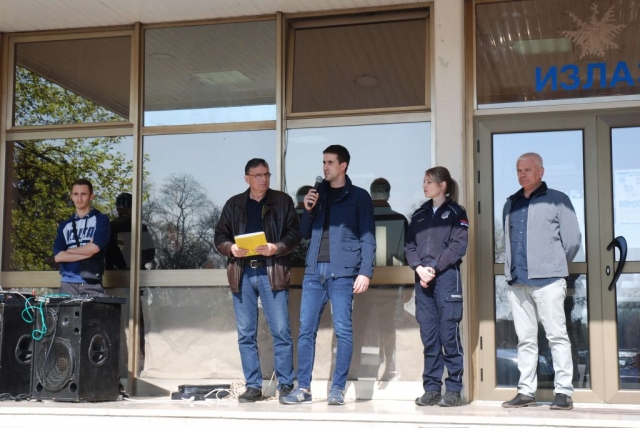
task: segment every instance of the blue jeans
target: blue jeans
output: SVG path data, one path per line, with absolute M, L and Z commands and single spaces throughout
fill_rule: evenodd
M 300 331 L 298 345 L 298 386 L 310 390 L 315 355 L 316 339 L 321 316 L 326 303 L 330 300 L 331 304 L 333 324 L 337 340 L 337 348 L 335 368 L 333 376 L 332 387 L 344 391 L 353 351 L 352 309 L 353 305 L 353 291 L 354 277 L 338 278 L 331 276 L 330 263 L 318 263 L 316 274 L 305 274 L 303 282 L 300 321 Z
M 237 327 L 239 348 L 243 371 L 247 387 L 262 389 L 262 373 L 259 360 L 257 341 L 258 317 L 258 297 L 260 297 L 264 314 L 270 329 L 273 340 L 274 356 L 274 367 L 279 385 L 278 389 L 285 385 L 291 387 L 294 381 L 293 362 L 293 348 L 288 309 L 288 290 L 272 290 L 266 268 L 255 268 L 245 267 L 239 293 L 232 293 Z

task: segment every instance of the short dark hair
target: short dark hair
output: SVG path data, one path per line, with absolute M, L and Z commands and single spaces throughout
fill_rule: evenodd
M 250 160 L 246 163 L 245 170 L 245 175 L 249 174 L 250 169 L 255 168 L 259 166 L 263 166 L 267 168 L 269 168 L 268 164 L 264 159 L 260 158 L 254 158 Z
M 374 180 L 373 181 L 370 186 L 370 191 L 372 199 L 377 200 L 388 200 L 390 196 L 390 191 L 391 187 L 389 181 L 381 177 Z
M 116 208 L 128 208 L 132 207 L 132 194 L 130 193 L 125 193 L 127 192 L 119 194 L 116 198 Z
M 339 163 L 347 163 L 347 168 L 350 162 L 350 155 L 348 150 L 344 146 L 340 145 L 331 145 L 323 151 L 323 154 L 327 154 L 327 153 L 336 155 Z
M 93 186 L 91 182 L 87 179 L 83 178 L 82 179 L 78 179 L 73 182 L 70 189 L 72 192 L 73 187 L 77 185 L 84 185 L 88 186 L 89 190 L 90 190 L 90 194 L 93 194 Z
M 303 185 L 297 190 L 295 200 L 298 203 L 303 203 L 303 200 L 305 196 L 306 196 L 310 189 L 313 189 L 313 186 L 309 185 Z

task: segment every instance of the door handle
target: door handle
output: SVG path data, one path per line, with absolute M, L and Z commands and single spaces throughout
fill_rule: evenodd
M 627 255 L 627 241 L 623 236 L 619 236 L 614 238 L 608 246 L 606 250 L 611 251 L 615 247 L 619 249 L 620 253 L 620 260 L 616 269 L 611 283 L 608 288 L 609 291 L 613 290 L 613 288 L 616 284 L 621 274 L 625 264 Z

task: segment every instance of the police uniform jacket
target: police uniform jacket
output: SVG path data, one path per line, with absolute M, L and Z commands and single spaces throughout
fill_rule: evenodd
M 433 213 L 433 201 L 429 200 L 414 212 L 406 237 L 405 254 L 409 266 L 415 270 L 418 266 L 431 267 L 438 273 L 461 263 L 461 259 L 466 252 L 468 240 L 468 221 L 465 209 L 448 197 L 444 203 Z

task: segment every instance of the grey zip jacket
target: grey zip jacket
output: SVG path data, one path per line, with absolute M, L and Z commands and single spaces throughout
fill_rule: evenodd
M 568 276 L 568 265 L 574 258 L 578 252 L 581 245 L 581 234 L 576 214 L 568 196 L 561 192 L 548 188 L 544 181 L 539 188 L 533 192 L 528 210 L 527 237 L 527 266 L 530 279 L 539 278 L 564 278 Z M 512 204 L 523 190 L 521 188 L 517 193 L 508 197 L 503 210 L 503 226 L 505 238 L 505 274 L 507 281 L 511 282 L 511 260 L 510 217 Z

